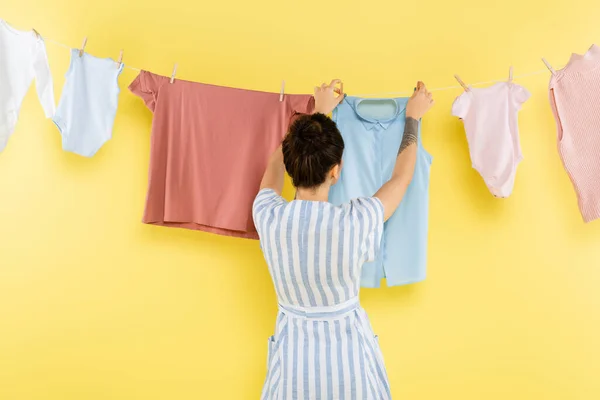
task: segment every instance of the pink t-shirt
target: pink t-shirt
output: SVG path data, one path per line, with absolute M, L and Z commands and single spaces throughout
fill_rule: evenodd
M 283 102 L 279 102 L 279 94 L 222 87 L 176 79 L 172 85 L 169 78 L 142 70 L 128 88 L 136 95 L 142 98 L 147 106 L 154 114 L 152 128 L 148 191 L 143 223 L 199 230 L 236 237 L 259 239 L 250 212 L 270 155 L 280 145 L 294 114 L 312 112 L 314 101 L 312 95 L 285 95 Z
M 562 69 L 554 73 L 551 78 L 549 88 L 550 101 L 557 125 L 558 150 L 564 166 L 571 180 L 577 195 L 580 211 L 584 221 L 589 222 L 600 217 L 600 47 L 593 45 L 585 55 L 573 54 L 568 64 Z

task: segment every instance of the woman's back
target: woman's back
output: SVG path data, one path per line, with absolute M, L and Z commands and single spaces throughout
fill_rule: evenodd
M 360 271 L 362 264 L 374 258 L 380 244 L 383 227 L 383 206 L 377 198 L 356 199 L 346 205 L 336 207 L 326 202 L 306 201 L 288 202 L 270 189 L 263 189 L 255 200 L 253 213 L 262 248 L 276 289 L 279 305 L 275 334 L 268 341 L 268 371 L 261 399 L 390 399 L 390 391 L 382 356 L 377 340 L 373 333 L 366 314 L 358 302 Z
M 375 198 L 363 198 L 354 200 L 348 204 L 336 207 L 327 202 L 305 201 L 295 200 L 289 203 L 271 189 L 262 190 L 256 199 L 254 209 L 254 218 L 261 240 L 261 244 L 276 290 L 279 303 L 286 306 L 313 307 L 334 306 L 356 298 L 359 291 L 360 269 L 363 263 L 370 261 L 374 258 L 380 244 L 383 224 L 383 209 L 379 200 Z

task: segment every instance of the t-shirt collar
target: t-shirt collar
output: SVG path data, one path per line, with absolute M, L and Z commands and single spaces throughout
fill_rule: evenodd
M 400 102 L 395 98 L 380 98 L 367 99 L 355 97 L 347 96 L 345 100 L 350 106 L 353 110 L 358 118 L 364 126 L 366 130 L 373 130 L 377 127 L 382 127 L 380 128 L 387 129 L 392 124 L 405 109 L 405 105 Z M 395 101 L 396 105 L 396 112 L 391 118 L 383 120 L 372 119 L 360 114 L 357 110 L 358 105 L 364 100 L 391 100 Z
M 572 53 L 568 63 L 559 71 L 561 72 L 569 70 L 575 72 L 584 72 L 591 69 L 595 69 L 600 61 L 600 49 L 597 45 L 593 44 L 588 50 L 585 54 L 580 54 Z

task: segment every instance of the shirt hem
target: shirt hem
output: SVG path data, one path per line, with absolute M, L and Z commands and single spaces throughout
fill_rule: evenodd
M 418 278 L 396 281 L 391 280 L 387 279 L 385 279 L 385 286 L 390 287 L 401 286 L 420 282 L 425 280 L 427 276 L 423 276 Z M 379 282 L 373 285 L 367 284 L 363 284 L 361 281 L 361 287 L 364 288 L 379 288 L 383 285 Z
M 582 213 L 583 220 L 586 224 L 594 221 L 598 219 L 600 219 L 600 211 L 593 211 L 595 212 L 591 212 L 584 214 Z
M 258 233 L 254 232 L 249 232 L 239 231 L 205 225 L 199 223 L 191 222 L 156 221 L 143 221 L 144 224 L 158 226 L 184 229 L 200 231 L 226 236 L 240 238 L 258 240 Z

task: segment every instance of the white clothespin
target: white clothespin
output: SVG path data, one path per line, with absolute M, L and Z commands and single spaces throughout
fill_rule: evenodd
M 511 85 L 513 81 L 513 68 L 514 67 L 510 66 L 509 71 L 509 79 L 508 81 Z
M 80 49 L 79 50 L 79 57 L 82 57 L 84 53 L 86 44 L 87 44 L 87 37 L 85 37 L 82 43 L 82 45 Z
M 542 60 L 545 65 L 552 74 L 553 75 L 554 75 L 556 71 L 553 68 L 549 62 L 544 58 L 542 58 Z
M 455 74 L 454 76 L 455 78 L 458 82 L 464 89 L 466 92 L 470 91 L 469 87 L 463 82 L 459 76 Z
M 280 92 L 279 101 L 282 102 L 283 102 L 285 87 L 285 82 L 286 81 L 282 80 Z
M 174 66 L 170 80 L 170 83 L 173 84 L 174 82 L 175 77 L 178 65 L 179 64 L 175 63 Z
M 121 66 L 123 57 L 124 50 L 122 50 L 124 49 L 120 50 L 120 54 L 117 62 L 119 68 Z

